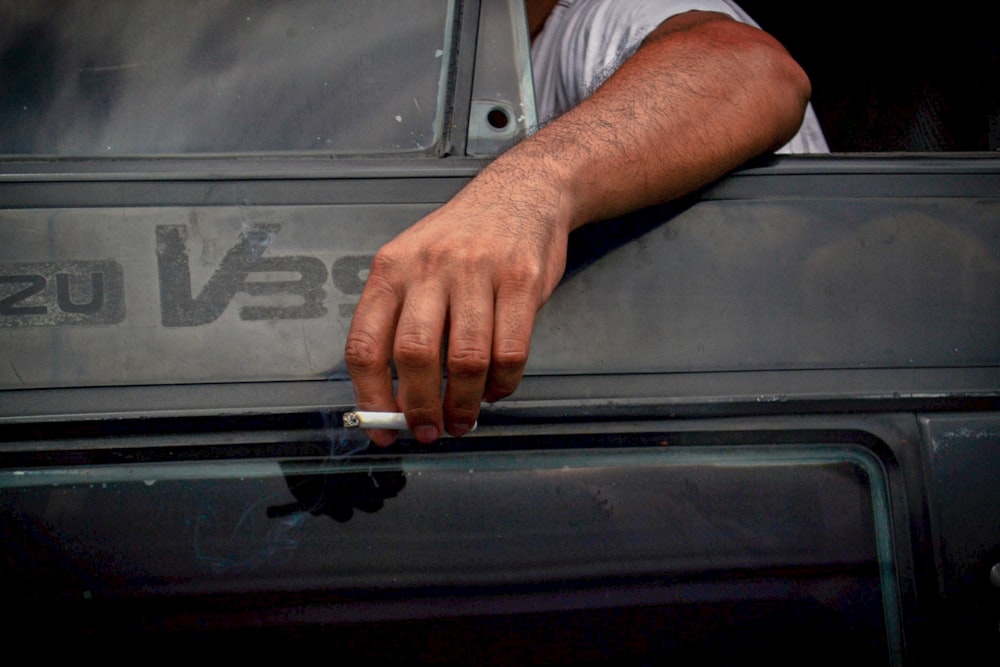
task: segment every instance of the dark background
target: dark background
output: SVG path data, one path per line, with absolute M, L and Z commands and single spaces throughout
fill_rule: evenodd
M 832 151 L 977 151 L 1000 150 L 1000 107 L 997 27 L 1000 19 L 997 2 L 964 2 L 923 5 L 910 1 L 864 2 L 853 0 L 831 3 L 780 3 L 769 0 L 738 0 L 739 4 L 766 30 L 779 39 L 807 71 L 813 84 L 813 102 Z

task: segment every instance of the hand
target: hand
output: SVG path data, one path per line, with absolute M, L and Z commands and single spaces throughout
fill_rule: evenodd
M 757 155 L 784 145 L 800 126 L 809 95 L 809 79 L 779 43 L 760 30 L 711 12 L 686 12 L 665 21 L 646 38 L 640 48 L 589 97 L 496 159 L 449 203 L 423 219 L 381 249 L 375 258 L 348 335 L 345 357 L 360 410 L 390 411 L 401 408 L 415 437 L 426 444 L 446 432 L 461 436 L 474 425 L 482 401 L 493 402 L 513 392 L 524 373 L 536 311 L 548 299 L 564 271 L 568 233 L 580 225 L 613 217 L 690 193 Z M 374 443 L 388 446 L 396 435 L 390 431 L 370 431 Z M 398 376 L 398 396 L 394 396 L 390 364 L 394 359 Z M 442 360 L 449 373 L 442 400 Z
M 515 176 L 496 161 L 447 204 L 416 223 L 380 249 L 373 262 L 348 335 L 345 358 L 354 386 L 358 410 L 403 410 L 415 439 L 428 444 L 447 432 L 457 437 L 468 432 L 477 420 L 481 403 L 496 401 L 512 393 L 519 384 L 527 359 L 535 315 L 554 290 L 565 268 L 568 224 L 560 221 L 551 202 L 558 202 L 560 195 L 538 178 L 535 183 Z M 373 430 L 368 434 L 377 445 L 388 445 L 396 438 L 393 431 Z M 398 396 L 394 396 L 390 364 L 394 360 L 398 379 Z M 442 398 L 442 366 L 447 367 L 447 384 Z

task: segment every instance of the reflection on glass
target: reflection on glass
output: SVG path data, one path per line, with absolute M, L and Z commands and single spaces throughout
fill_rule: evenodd
M 450 58 L 451 3 L 447 0 L 422 0 L 406 3 L 405 12 L 398 3 L 359 0 L 266 2 L 166 2 L 155 0 L 4 1 L 0 9 L 0 154 L 104 155 L 282 151 L 318 151 L 337 154 L 432 153 L 441 138 L 443 98 Z
M 401 469 L 394 469 L 384 460 L 378 469 L 341 472 L 320 471 L 315 473 L 297 468 L 293 462 L 285 462 L 281 465 L 289 490 L 295 498 L 294 502 L 268 506 L 266 515 L 270 518 L 281 518 L 304 512 L 317 516 L 327 515 L 339 523 L 350 521 L 356 509 L 366 513 L 376 512 L 383 508 L 386 500 L 396 497 L 406 485 L 406 478 Z
M 405 454 L 364 451 L 361 455 L 55 468 L 0 472 L 0 514 L 6 566 L 0 584 L 8 599 L 62 599 L 82 595 L 106 600 L 193 596 L 264 596 L 266 600 L 313 591 L 387 602 L 404 596 L 416 606 L 387 607 L 380 612 L 403 622 L 413 613 L 458 622 L 462 615 L 423 596 L 438 594 L 491 608 L 493 596 L 525 601 L 535 611 L 636 608 L 711 636 L 720 627 L 699 625 L 704 613 L 752 627 L 765 616 L 779 625 L 759 630 L 772 636 L 797 623 L 814 635 L 897 655 L 899 606 L 885 479 L 878 460 L 863 451 L 835 445 L 784 446 L 676 447 L 653 435 L 647 447 Z M 343 620 L 354 618 L 350 606 L 345 606 Z

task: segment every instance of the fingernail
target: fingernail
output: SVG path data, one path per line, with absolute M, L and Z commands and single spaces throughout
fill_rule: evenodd
M 417 440 L 423 443 L 430 443 L 438 439 L 439 435 L 439 432 L 436 426 L 430 425 L 422 425 L 415 428 L 414 435 Z
M 395 431 L 390 431 L 378 429 L 367 430 L 368 438 L 377 446 L 384 447 L 391 445 L 395 440 L 397 435 Z
M 449 432 L 453 435 L 457 437 L 464 435 L 471 431 L 472 427 L 470 424 L 454 424 Z

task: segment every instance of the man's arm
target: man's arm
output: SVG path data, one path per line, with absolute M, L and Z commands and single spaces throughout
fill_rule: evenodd
M 526 364 L 535 315 L 554 290 L 564 271 L 568 234 L 577 227 L 682 196 L 714 180 L 757 155 L 784 145 L 798 129 L 811 91 L 807 77 L 781 45 L 764 32 L 715 13 L 689 12 L 664 21 L 620 68 L 585 101 L 497 158 L 449 202 L 411 227 L 378 251 L 352 322 L 345 354 L 359 410 L 402 410 L 417 440 L 430 443 L 444 432 L 462 436 L 475 423 L 482 400 L 493 402 L 515 391 Z M 390 444 L 394 433 L 374 430 L 370 435 L 376 444 Z M 398 397 L 393 394 L 390 361 L 394 360 L 399 380 Z M 442 401 L 442 351 L 449 376 Z

